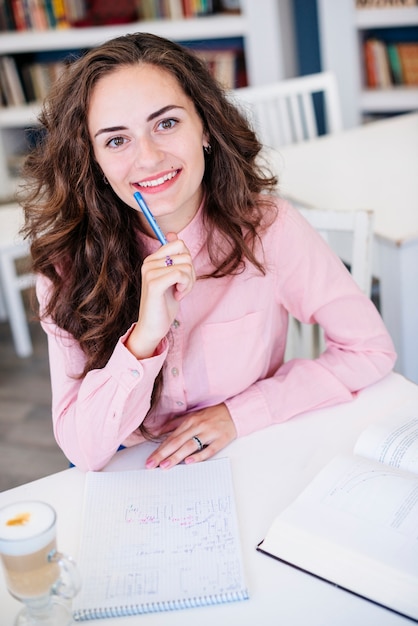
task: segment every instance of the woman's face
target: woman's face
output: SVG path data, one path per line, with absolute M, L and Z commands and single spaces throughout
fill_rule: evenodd
M 88 113 L 88 126 L 96 160 L 116 194 L 128 205 L 139 210 L 133 195 L 139 190 L 164 231 L 177 232 L 186 226 L 196 213 L 202 198 L 202 180 L 204 172 L 204 159 L 203 146 L 208 143 L 202 122 L 192 102 L 184 93 L 176 79 L 166 71 L 148 64 L 138 64 L 121 68 L 99 80 L 93 90 Z

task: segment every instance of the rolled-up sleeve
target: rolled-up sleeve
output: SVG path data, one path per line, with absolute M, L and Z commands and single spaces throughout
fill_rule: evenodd
M 120 445 L 124 443 L 140 425 L 149 409 L 154 382 L 163 364 L 168 348 L 166 340 L 162 341 L 154 356 L 148 359 L 138 360 L 131 353 L 124 344 L 132 329 L 119 339 L 111 356 L 105 367 L 89 371 L 83 378 L 79 378 L 85 366 L 85 357 L 79 345 L 72 336 L 60 329 L 45 317 L 41 323 L 48 337 L 48 343 L 52 396 L 52 413 L 54 432 L 58 444 L 71 462 L 84 470 L 99 470 L 109 461 Z M 48 293 L 48 280 L 39 276 L 37 283 L 37 294 L 42 312 Z

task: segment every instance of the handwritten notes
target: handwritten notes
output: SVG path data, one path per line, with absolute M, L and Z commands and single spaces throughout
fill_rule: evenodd
M 82 541 L 78 560 L 83 580 L 83 590 L 74 604 L 76 619 L 148 612 L 245 599 L 248 595 L 245 586 L 231 472 L 228 458 L 188 466 L 180 465 L 168 471 L 148 470 L 96 473 L 89 473 L 86 478 L 85 506 Z

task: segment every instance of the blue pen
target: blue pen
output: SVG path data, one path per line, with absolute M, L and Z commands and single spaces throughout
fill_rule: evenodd
M 164 235 L 142 196 L 139 191 L 134 193 L 134 197 L 146 218 L 148 222 L 161 244 L 162 245 L 166 245 L 167 241 Z
M 134 193 L 134 197 L 151 227 L 161 244 L 161 245 L 165 245 L 167 242 L 167 240 L 142 196 L 139 191 Z M 167 255 L 165 261 L 165 265 L 168 267 L 173 265 L 173 261 L 171 257 Z

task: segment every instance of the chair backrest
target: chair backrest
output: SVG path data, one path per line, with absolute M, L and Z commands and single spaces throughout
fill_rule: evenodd
M 339 94 L 335 75 L 331 72 L 321 72 L 313 74 L 280 81 L 270 84 L 240 88 L 231 91 L 231 97 L 234 103 L 238 105 L 247 117 L 262 143 L 267 146 L 274 148 L 285 145 L 315 138 L 318 134 L 318 126 L 314 103 L 315 94 L 322 93 L 324 101 L 325 133 L 332 133 L 342 130 L 342 118 Z
M 368 210 L 354 210 L 350 211 L 322 209 L 299 206 L 294 202 L 298 209 L 310 223 L 321 235 L 349 268 L 353 278 L 363 292 L 369 297 L 371 296 L 372 278 L 373 212 Z M 305 325 L 291 317 L 289 324 L 288 343 L 286 353 L 286 360 L 297 357 L 302 358 L 316 358 L 325 347 L 323 331 L 316 325 Z
M 23 357 L 29 356 L 32 352 L 32 345 L 22 292 L 34 286 L 35 276 L 29 271 L 24 271 L 17 267 L 17 262 L 27 258 L 29 254 L 29 243 L 23 240 L 19 234 L 19 230 L 23 222 L 23 212 L 19 204 L 0 205 L 0 319 L 8 319 L 11 329 L 17 354 Z
M 354 280 L 365 294 L 370 298 L 372 282 L 372 252 L 373 230 L 373 212 L 369 210 L 333 210 L 303 207 L 299 206 L 298 210 L 322 236 L 349 268 Z

